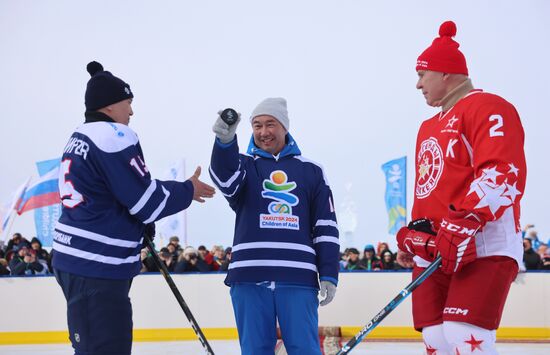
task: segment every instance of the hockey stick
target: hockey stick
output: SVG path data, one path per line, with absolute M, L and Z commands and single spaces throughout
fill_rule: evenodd
M 425 270 L 408 285 L 387 305 L 373 318 L 371 319 L 369 323 L 362 328 L 360 332 L 356 334 L 354 338 L 350 339 L 336 355 L 347 354 L 359 343 L 388 315 L 421 284 L 438 268 L 441 262 L 441 256 L 438 256 Z
M 144 238 L 144 239 L 156 265 L 165 279 L 177 300 L 180 306 L 185 314 L 198 338 L 206 352 L 206 354 L 215 355 L 207 340 L 190 310 L 170 275 L 168 270 L 166 266 L 160 259 L 154 248 L 151 238 L 146 232 Z

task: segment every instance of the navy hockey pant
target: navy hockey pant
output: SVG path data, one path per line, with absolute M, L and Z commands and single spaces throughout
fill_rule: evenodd
M 69 336 L 76 355 L 127 355 L 131 354 L 132 338 L 132 310 L 130 300 L 128 296 L 132 280 L 119 280 L 99 279 L 80 276 L 54 269 L 54 273 L 67 301 L 67 313 Z
M 311 287 L 266 282 L 261 284 L 247 283 L 232 283 L 230 292 L 238 330 L 242 355 L 274 355 L 277 338 L 276 329 L 278 320 L 284 345 L 289 355 L 321 355 L 320 345 L 318 333 L 318 290 Z

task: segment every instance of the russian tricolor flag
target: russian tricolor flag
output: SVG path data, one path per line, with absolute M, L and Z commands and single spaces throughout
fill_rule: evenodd
M 29 186 L 26 189 L 22 196 L 20 201 L 17 206 L 17 212 L 19 215 L 30 210 L 60 203 L 58 183 L 59 167 L 56 167 L 41 177 Z

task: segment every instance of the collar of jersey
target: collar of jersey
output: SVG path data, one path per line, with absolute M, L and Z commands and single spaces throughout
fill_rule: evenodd
M 85 123 L 98 122 L 110 122 L 115 123 L 115 122 L 112 118 L 105 114 L 101 112 L 97 111 L 86 111 L 85 114 Z
M 273 155 L 257 147 L 254 142 L 254 138 L 252 135 L 251 137 L 247 151 L 247 154 L 254 156 L 256 155 L 261 157 L 273 159 L 278 160 L 284 157 L 288 156 L 301 155 L 301 152 L 292 136 L 287 132 L 286 139 L 286 144 L 280 153 L 276 156 Z

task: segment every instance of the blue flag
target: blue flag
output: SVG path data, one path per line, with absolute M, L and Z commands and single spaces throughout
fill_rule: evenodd
M 34 215 L 37 238 L 41 241 L 42 245 L 48 247 L 52 246 L 53 236 L 55 225 L 61 214 L 61 204 L 56 204 L 35 209 Z M 40 176 L 43 176 L 55 169 L 59 168 L 60 162 L 59 158 L 53 159 L 44 161 L 36 162 L 36 165 Z M 54 190 L 58 191 L 57 186 Z
M 391 234 L 396 234 L 399 229 L 406 224 L 406 157 L 402 157 L 388 162 L 382 165 L 382 169 L 385 173 L 386 183 L 385 201 L 389 219 L 388 232 Z

